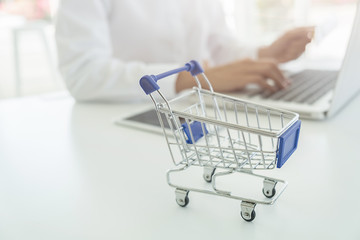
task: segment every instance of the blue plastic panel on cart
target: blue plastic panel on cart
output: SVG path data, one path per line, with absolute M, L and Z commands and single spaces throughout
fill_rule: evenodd
M 195 121 L 191 123 L 190 122 L 190 126 L 194 141 L 197 142 L 200 138 L 204 136 L 204 133 L 205 131 L 205 134 L 208 134 L 208 130 L 206 128 L 205 124 L 200 123 L 202 122 Z M 193 144 L 193 143 L 189 129 L 189 125 L 187 123 L 183 123 L 182 125 L 183 129 L 187 137 L 186 142 L 189 144 Z M 203 133 L 202 124 L 204 128 L 204 131 Z
M 281 168 L 283 165 L 297 148 L 300 129 L 301 123 L 301 121 L 299 120 L 293 124 L 289 129 L 280 136 L 279 141 L 279 147 L 277 155 L 277 168 Z

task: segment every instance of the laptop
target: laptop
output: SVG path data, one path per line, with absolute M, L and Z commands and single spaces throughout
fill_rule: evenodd
M 254 89 L 236 93 L 235 96 L 243 99 L 247 99 L 262 104 L 298 112 L 301 118 L 314 119 L 324 119 L 334 115 L 342 109 L 350 100 L 356 96 L 360 89 L 360 8 L 358 3 L 350 37 L 348 41 L 345 55 L 342 62 L 340 70 L 308 69 L 293 73 L 285 73 L 292 83 L 288 88 L 273 93 Z

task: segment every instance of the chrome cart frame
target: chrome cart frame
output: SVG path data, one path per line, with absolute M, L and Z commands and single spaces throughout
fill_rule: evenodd
M 226 197 L 241 201 L 241 215 L 244 220 L 251 221 L 255 218 L 255 204 L 273 204 L 287 187 L 287 181 L 253 173 L 257 170 L 270 170 L 276 168 L 281 168 L 296 149 L 301 125 L 298 114 L 291 112 L 257 104 L 214 92 L 211 84 L 205 75 L 200 65 L 195 61 L 191 61 L 183 67 L 157 75 L 145 76 L 140 79 L 140 85 L 153 101 L 174 165 L 178 167 L 167 171 L 167 181 L 170 186 L 175 188 L 176 202 L 184 208 L 189 202 L 188 193 L 192 191 Z M 257 199 L 247 198 L 233 194 L 216 186 L 216 179 L 221 176 L 229 175 L 233 173 L 239 173 L 246 174 L 263 179 L 263 194 L 269 199 Z M 170 101 L 159 91 L 158 80 L 181 71 L 187 71 L 192 74 L 197 84 L 192 90 Z M 196 188 L 173 183 L 171 178 L 173 174 L 185 171 L 192 166 L 203 167 L 203 179 L 213 185 L 211 190 Z M 201 82 L 207 84 L 209 90 L 203 90 Z M 166 131 L 166 127 L 170 128 L 170 136 Z M 155 91 L 159 96 L 154 96 Z

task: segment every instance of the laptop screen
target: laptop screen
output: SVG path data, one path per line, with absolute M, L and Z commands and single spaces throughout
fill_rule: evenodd
M 358 1 L 356 13 L 353 24 L 351 35 L 349 40 L 347 49 L 338 78 L 335 88 L 330 110 L 328 113 L 328 116 L 334 115 L 337 112 L 347 103 L 356 96 L 360 89 L 360 70 L 359 66 L 360 58 L 360 13 L 359 3 Z

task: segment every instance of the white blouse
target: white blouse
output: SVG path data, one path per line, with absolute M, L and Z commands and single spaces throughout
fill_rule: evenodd
M 146 97 L 139 85 L 139 79 L 144 75 L 158 74 L 178 67 L 193 59 L 201 63 L 206 61 L 211 65 L 223 64 L 244 57 L 254 57 L 256 49 L 243 47 L 238 40 L 231 34 L 226 25 L 223 11 L 217 0 L 76 0 L 61 0 L 59 6 L 56 24 L 56 38 L 60 71 L 70 92 L 79 101 L 135 101 Z M 159 81 L 159 85 L 166 96 L 171 97 L 175 95 L 175 83 L 176 75 Z

